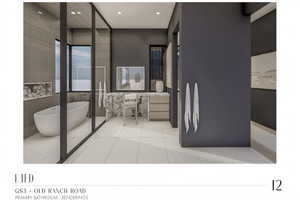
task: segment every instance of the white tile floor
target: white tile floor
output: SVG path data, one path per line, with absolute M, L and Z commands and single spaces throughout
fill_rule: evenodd
M 24 140 L 23 152 L 24 156 L 24 163 L 54 163 L 58 162 L 60 157 L 59 153 L 60 149 L 60 140 L 59 136 L 53 137 L 45 137 L 37 133 L 29 137 Z M 77 127 L 71 130 L 68 134 L 68 152 L 79 143 L 86 136 L 91 133 L 91 120 L 87 118 L 84 122 Z M 101 124 L 105 119 L 104 117 L 96 117 L 96 126 Z
M 154 121 L 140 120 L 137 126 L 134 121 L 128 121 L 124 127 L 121 118 L 114 118 L 107 122 L 85 143 L 73 154 L 69 158 L 65 163 L 271 163 L 271 161 L 266 158 L 252 148 L 184 148 L 180 147 L 179 142 L 178 129 L 173 129 L 168 122 L 160 122 Z

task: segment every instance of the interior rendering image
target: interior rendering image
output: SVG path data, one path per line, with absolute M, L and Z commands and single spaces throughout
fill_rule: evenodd
M 24 105 L 23 162 L 36 164 L 51 163 L 77 164 L 130 163 L 276 163 L 276 3 L 187 3 L 181 2 L 149 3 L 106 3 L 24 2 L 24 32 L 23 99 Z

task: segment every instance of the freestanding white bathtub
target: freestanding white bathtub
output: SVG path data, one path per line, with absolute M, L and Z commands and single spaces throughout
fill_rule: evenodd
M 60 105 L 56 105 L 58 106 L 51 107 L 35 113 L 34 116 L 34 121 L 37 128 L 40 133 L 44 136 L 56 136 L 60 134 Z M 89 108 L 89 102 L 87 101 L 81 101 L 77 102 L 67 103 L 67 130 L 70 130 L 82 123 L 87 117 L 87 115 Z

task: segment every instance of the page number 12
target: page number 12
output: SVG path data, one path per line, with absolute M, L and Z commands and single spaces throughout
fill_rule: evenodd
M 278 179 L 276 180 L 272 180 L 272 191 L 282 191 L 282 180 Z

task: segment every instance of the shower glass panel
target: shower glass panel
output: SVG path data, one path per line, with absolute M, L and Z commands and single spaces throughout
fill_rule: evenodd
M 56 93 L 60 93 L 60 49 L 61 41 L 57 39 L 55 41 L 55 91 Z M 69 59 L 67 59 L 67 79 L 69 79 L 69 68 Z M 67 45 L 67 57 L 68 57 L 71 55 L 69 54 L 71 46 L 68 43 Z M 69 90 L 69 82 L 67 82 L 67 90 Z
M 79 45 L 80 46 L 72 45 L 72 58 L 71 56 L 72 62 L 72 80 L 71 78 L 72 86 L 72 90 L 73 92 L 78 91 L 90 91 L 91 89 L 91 46 L 89 45 L 85 46 Z
M 67 104 L 67 153 L 69 153 L 87 137 L 92 132 L 91 117 L 91 62 L 92 54 L 91 56 L 92 40 L 92 6 L 88 3 L 67 3 L 67 36 L 69 43 L 69 54 L 68 58 L 69 62 L 68 78 L 67 79 L 68 83 Z
M 95 125 L 96 129 L 100 125 L 105 121 L 106 112 L 106 108 L 113 106 L 108 102 L 113 102 L 107 98 L 106 93 L 109 92 L 110 85 L 110 75 L 109 77 L 110 71 L 110 37 L 111 37 L 109 28 L 99 14 L 95 11 L 95 70 L 95 86 L 96 92 L 95 96 L 96 98 Z
M 59 44 L 60 38 L 60 3 L 47 3 L 27 2 L 23 4 L 24 12 L 24 64 L 23 68 L 24 76 L 23 90 L 24 112 L 24 132 L 23 136 L 24 140 L 24 159 L 24 163 L 34 163 L 38 164 L 45 163 L 57 163 L 60 158 L 60 106 L 60 87 L 56 80 L 60 78 L 56 71 L 60 63 L 60 48 Z

